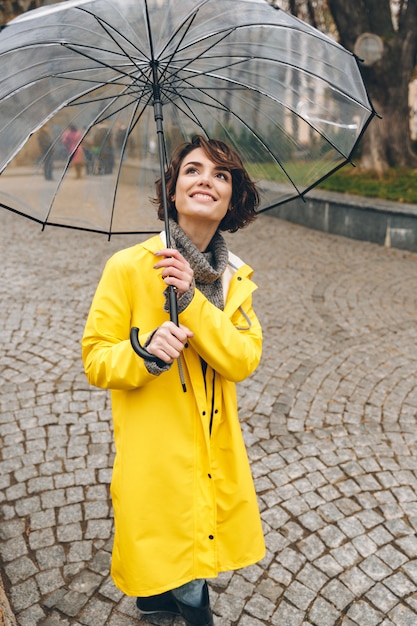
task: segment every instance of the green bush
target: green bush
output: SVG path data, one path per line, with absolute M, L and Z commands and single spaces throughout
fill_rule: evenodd
M 365 172 L 348 165 L 332 175 L 320 184 L 318 188 L 360 196 L 371 197 L 405 203 L 417 204 L 417 170 L 412 169 L 394 168 L 390 169 L 382 178 L 378 177 L 375 172 Z

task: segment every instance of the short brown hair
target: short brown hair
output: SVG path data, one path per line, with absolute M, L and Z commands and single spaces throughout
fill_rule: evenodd
M 178 146 L 165 173 L 166 190 L 169 216 L 177 222 L 177 213 L 175 202 L 171 199 L 175 194 L 175 190 L 181 163 L 188 154 L 197 148 L 202 148 L 209 159 L 217 165 L 221 165 L 231 172 L 232 180 L 232 195 L 231 204 L 232 210 L 228 211 L 219 225 L 219 230 L 224 231 L 234 232 L 246 226 L 256 218 L 256 210 L 259 205 L 260 198 L 256 185 L 250 178 L 237 151 L 223 141 L 212 139 L 207 139 L 199 135 L 195 135 L 190 142 L 185 142 Z M 158 207 L 158 218 L 164 221 L 164 214 L 162 190 L 162 182 L 160 178 L 156 183 L 156 197 L 155 202 Z

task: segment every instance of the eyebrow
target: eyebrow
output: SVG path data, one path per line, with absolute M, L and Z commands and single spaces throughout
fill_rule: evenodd
M 203 165 L 201 162 L 195 161 L 189 161 L 185 163 L 183 163 L 182 167 L 186 167 L 190 165 L 198 166 L 202 166 Z M 214 170 L 223 171 L 230 172 L 230 171 L 226 166 L 218 165 L 215 164 Z

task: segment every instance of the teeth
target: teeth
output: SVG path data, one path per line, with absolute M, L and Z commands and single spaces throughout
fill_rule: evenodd
M 213 199 L 212 196 L 211 196 L 207 194 L 198 193 L 193 195 L 193 197 L 197 198 L 208 199 L 212 200 Z

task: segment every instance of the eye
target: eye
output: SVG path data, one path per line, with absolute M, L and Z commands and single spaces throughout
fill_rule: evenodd
M 230 173 L 226 171 L 220 171 L 222 172 L 218 172 L 217 177 L 223 179 L 223 180 L 228 181 L 230 180 Z
M 198 172 L 195 166 L 188 166 L 184 171 L 185 174 L 190 174 Z

